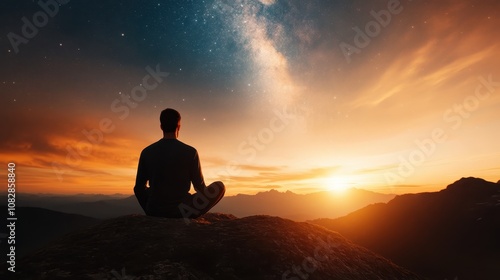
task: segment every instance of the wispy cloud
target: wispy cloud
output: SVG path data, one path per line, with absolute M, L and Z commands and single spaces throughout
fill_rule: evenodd
M 249 171 L 259 171 L 250 173 L 248 175 L 232 176 L 231 179 L 237 182 L 251 183 L 268 184 L 283 184 L 292 182 L 293 183 L 300 184 L 302 181 L 332 176 L 332 174 L 340 168 L 338 166 L 328 167 L 311 168 L 304 170 L 296 170 L 277 168 L 271 168 L 263 167 L 259 168 L 254 166 L 252 166 L 245 170 Z

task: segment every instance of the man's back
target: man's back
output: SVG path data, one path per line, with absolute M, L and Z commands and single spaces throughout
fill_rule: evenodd
M 163 138 L 144 149 L 140 156 L 134 192 L 141 206 L 147 215 L 171 218 L 195 218 L 207 212 L 221 200 L 225 193 L 225 185 L 219 181 L 214 182 L 207 187 L 204 182 L 199 157 L 196 149 L 177 140 L 181 124 L 181 116 L 175 109 L 167 108 L 160 113 L 160 127 L 163 132 Z M 191 183 L 196 191 L 195 195 L 189 194 Z
M 145 208 L 159 210 L 175 206 L 185 199 L 188 194 L 192 182 L 196 190 L 203 190 L 205 185 L 201 171 L 199 158 L 196 149 L 176 139 L 162 139 L 143 149 L 140 157 L 136 182 L 136 188 L 145 189 L 146 182 L 149 181 L 148 202 Z

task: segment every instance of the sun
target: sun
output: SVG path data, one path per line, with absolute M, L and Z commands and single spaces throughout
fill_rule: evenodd
M 326 186 L 328 190 L 333 192 L 342 193 L 349 189 L 351 185 L 348 179 L 340 176 L 333 176 L 326 179 Z

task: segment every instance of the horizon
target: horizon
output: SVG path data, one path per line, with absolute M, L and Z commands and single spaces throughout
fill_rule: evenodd
M 275 186 L 265 190 L 261 190 L 254 193 L 238 193 L 234 194 L 226 195 L 226 197 L 232 197 L 240 195 L 244 195 L 253 196 L 266 193 L 273 192 L 277 192 L 281 194 L 291 193 L 297 195 L 309 195 L 327 193 L 338 196 L 342 196 L 347 195 L 354 190 L 357 190 L 369 192 L 377 194 L 388 195 L 396 195 L 394 196 L 409 194 L 414 194 L 434 192 L 438 192 L 446 189 L 450 185 L 458 181 L 459 180 L 455 180 L 455 181 L 444 186 L 440 189 L 429 191 L 423 191 L 419 190 L 414 192 L 399 193 L 379 192 L 375 190 L 371 189 L 366 189 L 362 188 L 352 187 L 345 189 L 321 189 L 316 191 L 304 193 L 305 192 L 296 192 L 289 190 L 280 190 Z M 127 197 L 134 196 L 134 192 L 128 193 L 114 193 L 110 194 L 100 193 L 44 193 L 22 192 L 17 192 L 15 193 L 21 196 L 25 194 L 31 195 L 48 196 L 88 196 Z M 469 178 L 473 178 L 486 181 L 492 183 L 496 183 L 500 182 L 500 180 L 492 181 L 486 180 L 482 178 L 470 177 L 463 177 L 459 179 Z M 8 192 L 0 192 L 0 194 L 5 194 Z M 399 186 L 394 186 L 393 189 L 397 188 Z
M 0 149 L 3 161 L 16 163 L 17 192 L 21 193 L 88 194 L 132 194 L 139 155 L 142 149 L 160 139 L 159 114 L 166 107 L 177 109 L 182 117 L 179 140 L 198 149 L 206 184 L 220 180 L 227 186 L 226 195 L 253 194 L 275 188 L 300 194 L 355 188 L 396 195 L 440 190 L 461 177 L 474 177 L 497 183 L 500 169 L 500 102 L 499 37 L 495 36 L 500 19 L 494 11 L 500 9 L 500 3 L 495 1 L 431 1 L 389 0 L 340 2 L 261 0 L 241 0 L 228 3 L 218 0 L 191 3 L 176 0 L 151 3 L 121 2 L 117 5 L 97 1 L 71 2 L 48 8 L 36 3 L 9 2 L 3 12 L 1 60 L 0 115 L 5 120 L 1 125 Z M 43 25 L 33 15 L 38 12 L 50 14 Z M 0 168 L 0 175 L 7 174 L 6 169 Z

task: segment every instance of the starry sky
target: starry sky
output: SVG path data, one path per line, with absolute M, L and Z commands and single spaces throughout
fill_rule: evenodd
M 271 189 L 304 193 L 349 187 L 363 188 L 386 193 L 406 193 L 438 190 L 462 177 L 473 176 L 497 182 L 500 178 L 500 17 L 500 1 L 350 0 L 235 0 L 101 1 L 55 0 L 29 1 L 5 0 L 0 5 L 0 88 L 1 124 L 0 147 L 2 166 L 15 161 L 19 192 L 46 193 L 132 193 L 138 159 L 141 149 L 163 137 L 158 123 L 160 111 L 168 107 L 177 109 L 183 115 L 179 140 L 198 148 L 206 182 L 221 180 L 226 183 L 228 196 L 240 193 L 250 194 Z

